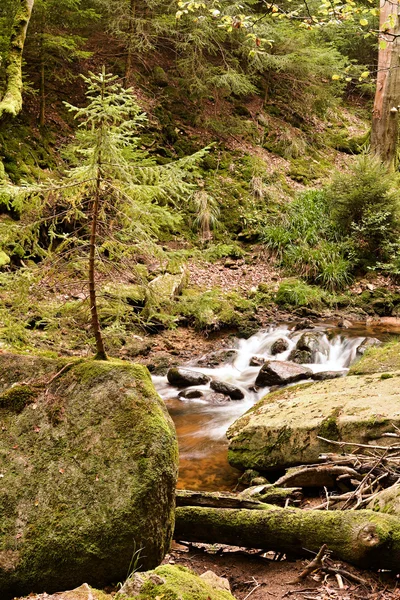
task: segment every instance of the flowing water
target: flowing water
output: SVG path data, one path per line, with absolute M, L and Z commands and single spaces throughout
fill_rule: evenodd
M 241 389 L 245 399 L 221 404 L 210 404 L 211 392 L 209 384 L 186 389 L 195 389 L 203 393 L 201 398 L 186 399 L 178 396 L 179 390 L 169 384 L 166 377 L 154 376 L 153 381 L 160 395 L 165 401 L 177 429 L 180 453 L 180 473 L 178 487 L 190 489 L 217 490 L 230 490 L 236 485 L 239 472 L 227 464 L 227 445 L 226 432 L 228 427 L 269 391 L 268 387 L 257 389 L 253 386 L 261 366 L 248 366 L 253 356 L 261 359 L 287 361 L 292 351 L 301 337 L 305 332 L 318 335 L 318 349 L 314 354 L 312 364 L 304 364 L 314 372 L 329 371 L 347 371 L 356 358 L 358 347 L 372 332 L 359 330 L 341 332 L 321 326 L 310 330 L 294 331 L 283 325 L 261 331 L 246 340 L 238 339 L 231 349 L 226 348 L 220 353 L 223 358 L 229 350 L 231 358 L 222 364 L 209 368 L 198 365 L 207 363 L 207 357 L 203 357 L 183 366 L 208 375 L 213 379 L 231 384 Z M 270 350 L 277 339 L 285 340 L 287 347 L 285 351 L 273 356 Z

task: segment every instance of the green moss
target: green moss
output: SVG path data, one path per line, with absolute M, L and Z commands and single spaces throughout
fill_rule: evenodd
M 38 390 L 28 385 L 16 385 L 0 395 L 0 408 L 16 413 L 20 413 L 28 405 L 34 402 L 38 395 Z
M 324 419 L 320 425 L 318 435 L 327 439 L 336 441 L 340 439 L 340 431 L 337 422 L 337 418 L 340 412 L 340 408 L 336 408 L 331 415 Z
M 228 600 L 233 600 L 233 596 L 229 592 L 221 590 L 216 590 L 194 573 L 188 569 L 182 566 L 168 565 L 162 565 L 152 572 L 166 582 L 162 584 L 157 584 L 149 579 L 142 587 L 139 595 L 135 596 L 138 600 Z M 147 573 L 143 576 L 150 576 L 152 573 Z
M 397 340 L 389 343 L 383 346 L 368 348 L 360 360 L 351 367 L 349 373 L 355 375 L 378 373 L 388 374 L 386 372 L 396 371 L 400 371 L 400 344 Z

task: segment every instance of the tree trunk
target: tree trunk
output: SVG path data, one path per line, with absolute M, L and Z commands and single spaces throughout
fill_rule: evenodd
M 18 9 L 15 16 L 10 39 L 10 46 L 8 56 L 6 71 L 6 90 L 3 98 L 0 102 L 0 119 L 5 115 L 15 116 L 22 110 L 22 57 L 26 35 L 34 3 L 34 0 L 20 0 Z
M 89 291 L 90 299 L 91 321 L 92 328 L 96 344 L 96 352 L 95 359 L 100 360 L 107 360 L 107 358 L 101 333 L 99 319 L 98 317 L 95 278 L 95 257 L 97 237 L 97 232 L 100 197 L 101 175 L 101 160 L 99 156 L 98 174 L 96 182 L 95 195 L 92 208 L 91 225 L 89 260 Z
M 292 554 L 311 556 L 305 549 L 317 552 L 324 543 L 333 552 L 334 558 L 344 560 L 362 567 L 394 569 L 396 573 L 400 563 L 400 518 L 367 510 L 353 511 L 316 511 L 268 506 L 261 510 L 205 508 L 201 507 L 182 507 L 176 509 L 175 539 L 195 542 L 218 543 L 285 552 Z
M 126 58 L 125 73 L 125 79 L 128 83 L 130 78 L 132 67 L 132 57 L 133 53 L 132 44 L 132 38 L 134 30 L 135 5 L 135 0 L 130 0 L 129 14 L 128 31 L 127 60 Z
M 380 42 L 386 47 L 380 47 L 378 59 L 378 68 L 376 92 L 373 111 L 371 135 L 371 150 L 381 162 L 387 165 L 390 170 L 395 170 L 397 161 L 398 127 L 399 118 L 400 90 L 400 35 L 399 6 L 398 0 L 389 1 L 385 0 L 380 0 Z

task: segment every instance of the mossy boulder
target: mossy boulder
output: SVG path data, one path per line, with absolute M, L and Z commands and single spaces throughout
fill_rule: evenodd
M 221 589 L 221 578 L 215 577 L 213 580 L 209 575 L 210 571 L 206 573 L 207 577 L 199 576 L 183 566 L 167 565 L 162 565 L 153 571 L 142 573 L 135 573 L 132 578 L 125 583 L 118 597 L 122 600 L 126 598 L 134 598 L 140 600 L 155 600 L 159 599 L 170 600 L 235 600 L 230 592 L 225 589 Z
M 400 343 L 397 341 L 393 341 L 383 346 L 377 347 L 370 347 L 365 350 L 361 359 L 350 368 L 350 374 L 356 375 L 378 373 L 383 373 L 400 370 Z
M 392 486 L 383 490 L 373 497 L 373 498 L 368 504 L 366 508 L 379 512 L 382 512 L 399 517 L 400 515 L 400 484 L 396 484 Z
M 96 587 L 125 579 L 133 554 L 140 549 L 141 567 L 148 570 L 160 563 L 169 546 L 174 525 L 174 499 L 177 471 L 177 446 L 174 428 L 163 403 L 155 391 L 146 367 L 121 361 L 55 360 L 31 356 L 0 354 L 0 416 L 2 425 L 0 441 L 0 508 L 1 520 L 0 543 L 0 596 L 3 600 L 33 591 L 52 591 L 75 588 L 85 582 Z
M 389 444 L 391 438 L 381 437 L 383 433 L 393 432 L 395 427 L 400 427 L 400 371 L 396 371 L 390 379 L 378 374 L 367 376 L 353 376 L 310 384 L 300 385 L 275 392 L 266 396 L 257 404 L 230 427 L 227 433 L 229 440 L 229 461 L 231 465 L 241 469 L 255 469 L 263 471 L 294 466 L 300 464 L 311 464 L 319 462 L 319 455 L 334 450 L 334 446 L 321 440 L 318 436 L 328 439 L 369 444 Z

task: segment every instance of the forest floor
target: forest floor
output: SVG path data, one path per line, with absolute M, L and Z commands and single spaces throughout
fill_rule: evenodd
M 396 577 L 389 573 L 376 574 L 370 571 L 361 570 L 342 562 L 335 562 L 335 567 L 352 574 L 365 583 L 359 583 L 342 576 L 338 579 L 332 575 L 327 576 L 320 573 L 311 574 L 299 582 L 295 582 L 309 561 L 303 560 L 275 560 L 275 553 L 261 554 L 261 551 L 219 545 L 193 544 L 188 546 L 174 542 L 170 553 L 163 562 L 184 566 L 200 574 L 210 570 L 229 581 L 232 593 L 237 600 L 282 600 L 286 599 L 293 600 L 400 600 L 400 590 Z M 310 554 L 310 560 L 315 556 Z

